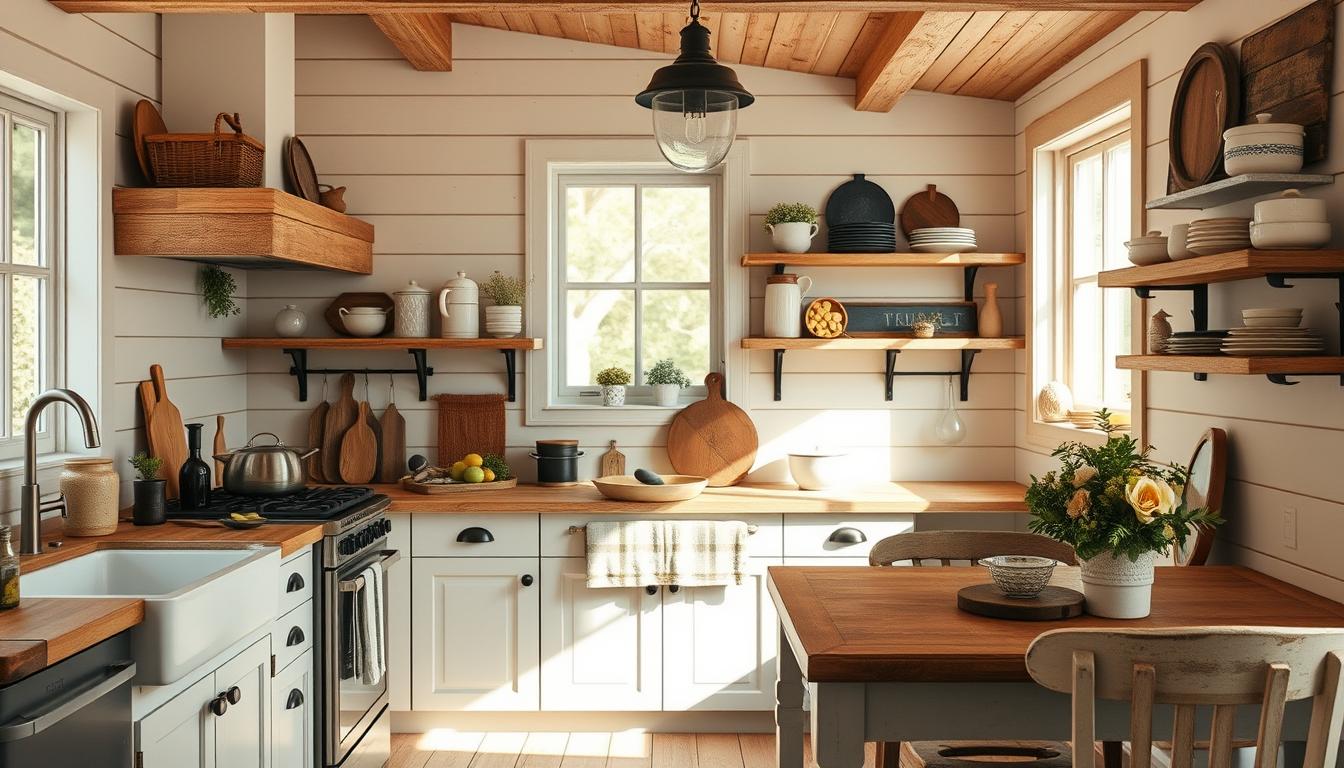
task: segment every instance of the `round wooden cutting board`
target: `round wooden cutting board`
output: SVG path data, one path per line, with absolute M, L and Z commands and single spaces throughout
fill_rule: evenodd
M 928 185 L 926 190 L 913 195 L 903 203 L 900 213 L 900 224 L 903 232 L 908 238 L 914 230 L 928 228 L 956 227 L 960 226 L 959 210 L 951 198 L 937 190 L 935 185 Z
M 1181 75 L 1173 101 L 1169 131 L 1170 180 L 1178 191 L 1202 185 L 1217 178 L 1223 167 L 1223 132 L 1236 123 L 1241 101 L 1239 64 L 1226 47 L 1216 43 L 1207 43 L 1193 54 Z
M 706 378 L 707 398 L 689 405 L 674 417 L 669 429 L 667 449 L 671 464 L 677 473 L 706 477 L 710 487 L 731 486 L 742 480 L 753 465 L 758 447 L 758 437 L 754 425 L 744 411 L 723 397 L 723 375 L 711 372 Z
M 993 584 L 980 584 L 961 589 L 957 595 L 958 608 L 964 611 L 993 618 L 1028 621 L 1044 621 L 1066 619 L 1081 615 L 1084 601 L 1083 594 L 1071 589 L 1049 585 L 1036 598 L 1013 598 L 1006 595 Z

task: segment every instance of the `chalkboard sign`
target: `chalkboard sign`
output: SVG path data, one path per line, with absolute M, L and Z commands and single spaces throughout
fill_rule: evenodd
M 935 336 L 949 336 L 964 337 L 975 336 L 977 332 L 977 308 L 974 302 L 916 303 L 883 302 L 879 303 L 857 303 L 845 301 L 844 305 L 848 313 L 847 336 L 892 337 L 908 336 L 913 334 L 913 325 L 921 314 L 930 315 L 935 312 L 941 314 L 941 322 Z

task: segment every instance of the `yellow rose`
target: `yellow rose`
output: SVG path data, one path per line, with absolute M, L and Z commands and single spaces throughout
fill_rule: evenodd
M 1168 514 L 1173 510 L 1177 502 L 1176 494 L 1168 483 L 1143 475 L 1131 478 L 1126 487 L 1126 499 L 1135 512 L 1137 518 L 1143 523 L 1151 523 L 1155 517 Z
M 1079 489 L 1075 493 L 1070 500 L 1066 509 L 1068 516 L 1074 520 L 1085 515 L 1090 506 L 1090 495 L 1087 490 Z

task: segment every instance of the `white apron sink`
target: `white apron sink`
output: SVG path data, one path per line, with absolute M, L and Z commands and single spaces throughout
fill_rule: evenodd
M 145 620 L 131 630 L 133 652 L 137 666 L 136 685 L 161 685 L 171 683 L 239 640 L 275 619 L 278 605 L 279 550 L 274 548 L 229 550 L 102 550 L 22 575 L 21 594 L 25 597 L 135 597 L 145 600 Z

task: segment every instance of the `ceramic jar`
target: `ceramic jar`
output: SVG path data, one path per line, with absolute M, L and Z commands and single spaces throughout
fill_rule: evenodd
M 425 338 L 430 336 L 432 292 L 418 285 L 415 280 L 411 280 L 407 286 L 393 294 L 395 319 L 394 326 L 394 336 L 401 338 Z
M 465 271 L 458 271 L 456 277 L 445 282 L 439 294 L 438 302 L 441 319 L 441 338 L 477 338 L 479 334 L 479 289 L 477 283 L 467 277 Z
M 623 385 L 602 385 L 600 389 L 603 401 L 603 405 L 607 407 L 620 407 L 625 405 L 626 387 Z
M 1194 257 L 1198 255 L 1188 249 L 1187 242 L 1189 224 L 1179 224 L 1173 226 L 1168 237 L 1167 246 L 1167 252 L 1170 259 L 1174 261 Z
M 288 304 L 275 315 L 274 325 L 277 336 L 286 338 L 301 337 L 305 333 L 307 326 L 307 319 L 305 313 L 292 304 Z
M 1145 553 L 1132 563 L 1128 556 L 1106 552 L 1080 562 L 1086 612 L 1095 616 L 1118 619 L 1134 619 L 1148 616 L 1151 608 L 1151 596 L 1156 556 L 1152 551 Z
M 803 222 L 785 222 L 766 226 L 772 237 L 772 242 L 777 251 L 789 253 L 804 253 L 809 251 L 813 237 L 818 233 L 818 224 Z
M 1303 163 L 1304 127 L 1298 124 L 1270 122 L 1272 115 L 1268 113 L 1257 113 L 1254 123 L 1227 129 L 1223 134 L 1224 144 L 1224 168 L 1229 176 L 1251 173 L 1295 173 L 1301 170 Z
M 1074 408 L 1074 400 L 1070 389 L 1064 383 L 1057 381 L 1051 381 L 1042 387 L 1038 395 L 1036 404 L 1038 417 L 1044 422 L 1053 423 L 1066 421 L 1068 417 L 1068 412 Z
M 790 273 L 781 273 L 768 275 L 765 293 L 764 324 L 764 336 L 776 338 L 797 338 L 801 336 L 802 300 L 810 290 L 813 284 L 811 278 Z
M 1001 312 L 998 304 L 997 289 L 997 283 L 985 283 L 985 300 L 978 318 L 978 335 L 982 338 L 1000 338 L 1003 334 L 1003 324 Z
M 491 336 L 497 338 L 511 338 L 519 335 L 522 331 L 522 307 L 517 305 L 497 305 L 485 307 L 486 332 Z
M 59 482 L 61 492 L 65 499 L 66 506 L 65 535 L 78 537 L 109 535 L 117 529 L 119 493 L 119 478 L 109 457 L 66 460 Z

